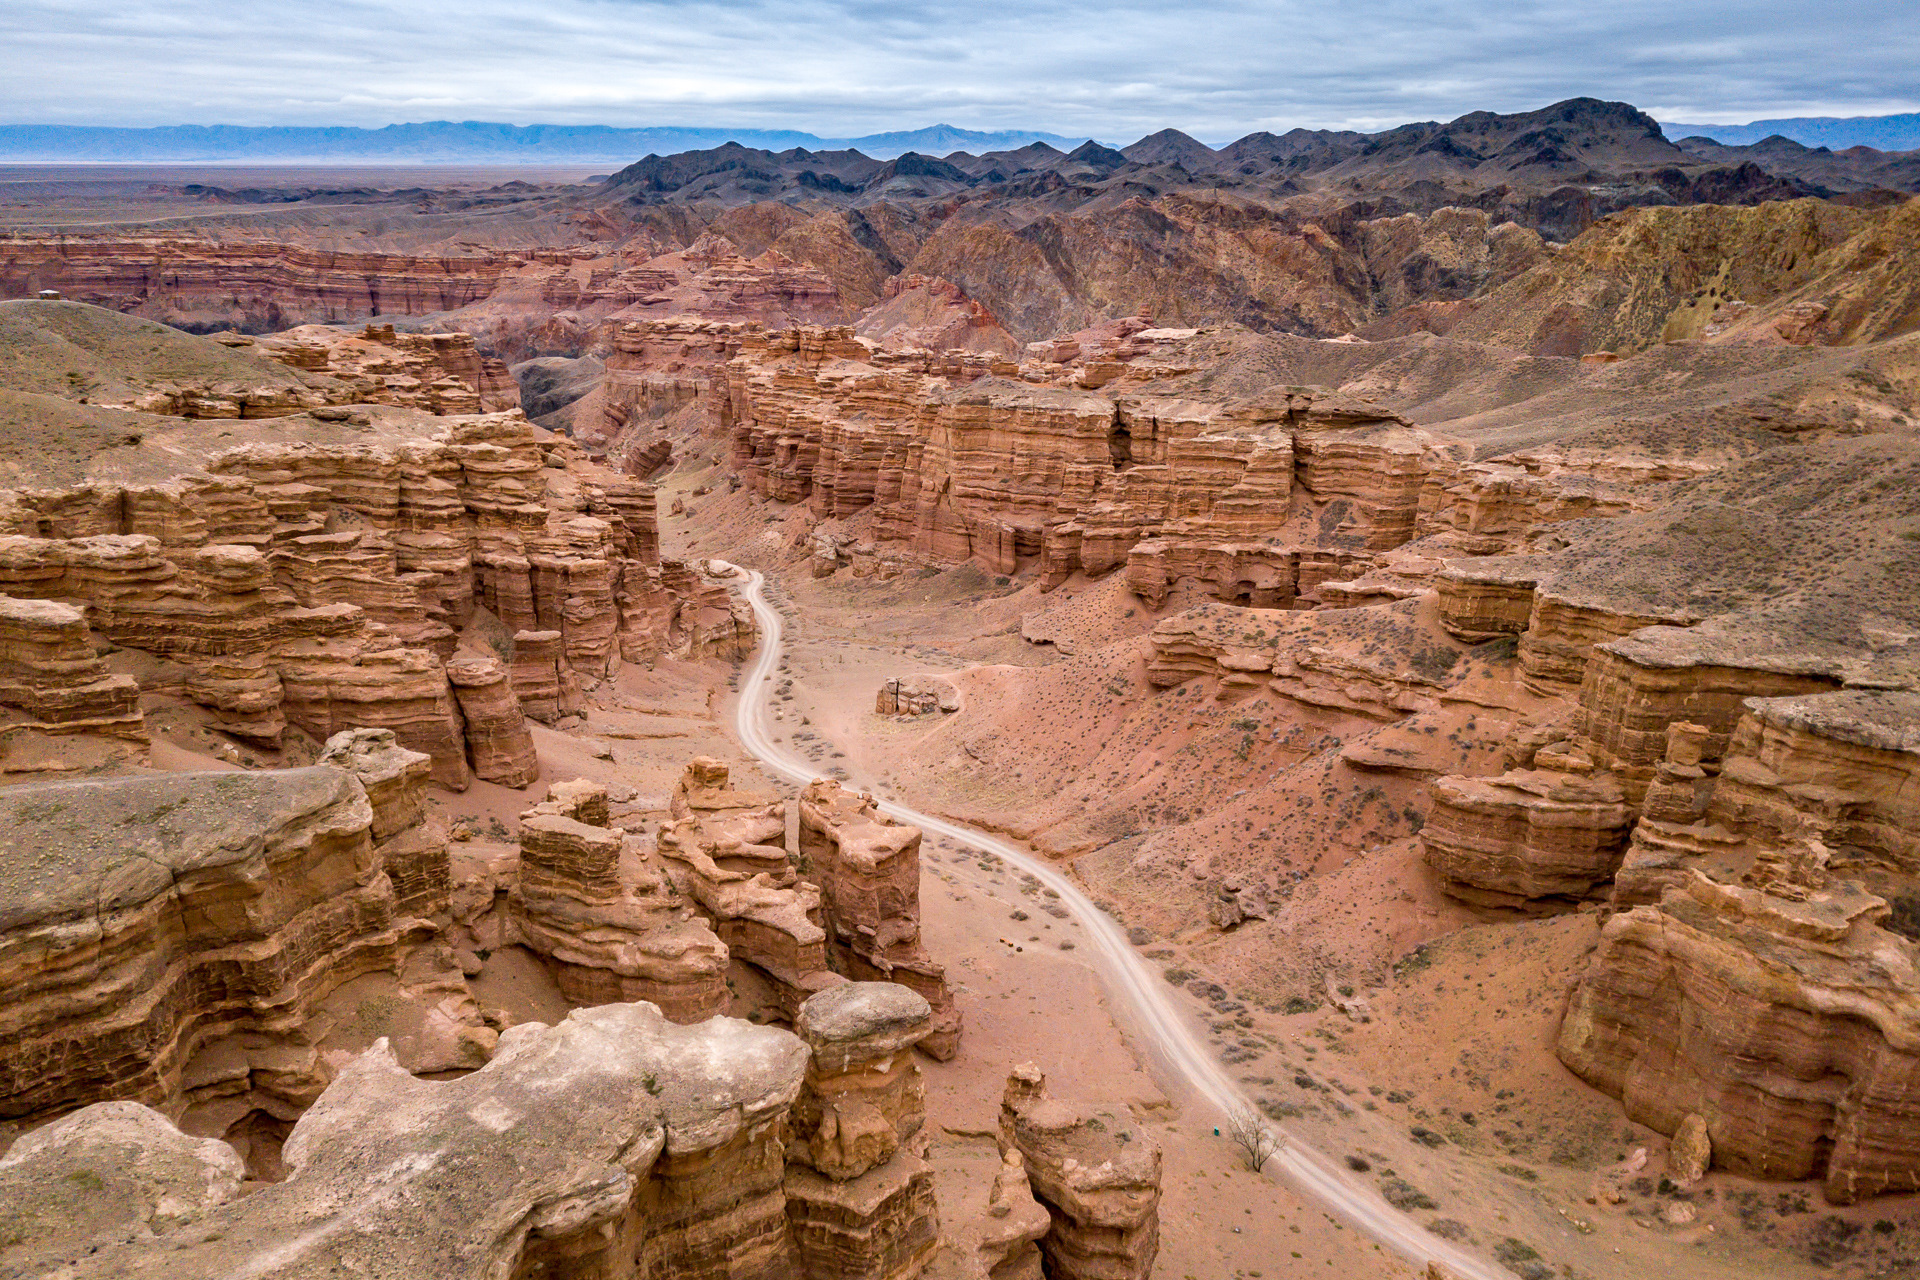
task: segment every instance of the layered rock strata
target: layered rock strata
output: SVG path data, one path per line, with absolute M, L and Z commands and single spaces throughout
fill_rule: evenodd
M 577 780 L 551 787 L 548 799 L 521 816 L 519 866 L 512 894 L 513 920 L 518 938 L 547 959 L 563 994 L 576 1005 L 647 999 L 679 1023 L 699 1022 L 725 1007 L 728 949 L 633 836 L 611 825 L 605 786 Z
M 830 964 L 820 888 L 801 874 L 787 845 L 788 804 L 773 797 L 731 789 L 727 766 L 704 756 L 691 762 L 672 799 L 670 818 L 658 831 L 657 850 L 669 882 L 693 903 L 725 943 L 731 956 L 752 966 L 769 985 L 779 1015 L 791 1022 L 812 994 L 844 981 Z
M 527 1022 L 507 1030 L 491 1063 L 458 1079 L 425 1082 L 406 1072 L 383 1042 L 354 1060 L 294 1127 L 285 1147 L 287 1178 L 241 1198 L 232 1164 L 127 1103 L 90 1108 L 20 1145 L 0 1164 L 0 1185 L 28 1215 L 0 1246 L 0 1263 L 34 1274 L 116 1278 L 146 1271 L 160 1254 L 170 1275 L 186 1278 L 265 1272 L 292 1278 L 353 1273 L 471 1278 L 544 1274 L 627 1280 L 664 1275 L 786 1276 L 804 1273 L 786 1221 L 781 1134 L 790 1105 L 803 1084 L 808 1048 L 788 1032 L 724 1018 L 678 1027 L 646 1003 L 576 1011 L 556 1027 Z M 92 1178 L 65 1177 L 83 1162 Z
M 1156 608 L 1179 579 L 1199 579 L 1220 599 L 1265 607 L 1349 602 L 1338 585 L 1376 570 L 1387 580 L 1362 592 L 1396 598 L 1428 589 L 1445 556 L 1510 553 L 1545 525 L 1647 509 L 1662 490 L 1712 467 L 1683 457 L 1629 460 L 1542 445 L 1472 462 L 1470 445 L 1424 429 L 1365 395 L 1287 384 L 1223 391 L 1207 380 L 1223 339 L 1197 330 L 1157 328 L 1142 318 L 1029 348 L 1025 360 L 953 367 L 954 352 L 885 351 L 842 328 L 675 334 L 680 350 L 699 348 L 701 371 L 724 360 L 725 384 L 681 417 L 729 434 L 735 472 L 759 494 L 836 520 L 866 512 L 875 542 L 921 563 L 950 564 L 973 558 L 998 574 L 1036 567 L 1045 586 L 1125 567 L 1129 586 Z M 680 405 L 696 405 L 702 371 L 676 382 Z M 1408 564 L 1394 564 L 1394 551 L 1418 539 L 1426 551 Z M 649 335 L 634 335 L 635 361 L 645 360 Z
M 1035 1197 L 1053 1219 L 1039 1245 L 1047 1276 L 1070 1280 L 1146 1280 L 1152 1274 L 1159 1243 L 1160 1151 L 1153 1139 L 1123 1119 L 1107 1112 L 1089 1112 L 1048 1096 L 1044 1074 L 1024 1065 L 1009 1076 L 1000 1114 L 1000 1141 L 1003 1152 L 1019 1154 Z
M 369 325 L 357 336 L 331 326 L 315 324 L 291 328 L 254 340 L 253 345 L 264 355 L 296 369 L 325 376 L 334 385 L 345 390 L 346 403 L 403 406 L 438 414 L 467 414 L 497 412 L 520 407 L 519 387 L 499 359 L 481 354 L 471 333 L 397 333 L 393 325 Z
M 918 1274 L 940 1244 L 940 1228 L 924 1137 L 924 1085 L 912 1051 L 932 1030 L 930 1005 L 914 992 L 892 983 L 851 982 L 815 994 L 802 1005 L 793 1025 L 811 1051 L 806 1081 L 794 1105 L 786 1187 L 788 1216 L 807 1276 L 823 1280 L 893 1280 Z
M 1433 785 L 1433 816 L 1423 835 L 1428 859 L 1452 893 L 1483 904 L 1538 905 L 1602 893 L 1629 860 L 1615 900 L 1652 903 L 1687 878 L 1671 869 L 1738 840 L 1706 816 L 1745 723 L 1764 723 L 1763 707 L 1904 696 L 1920 688 L 1920 611 L 1898 585 L 1910 580 L 1912 499 L 1887 479 L 1920 472 L 1910 439 L 1872 436 L 1871 441 L 1810 445 L 1787 458 L 1768 453 L 1675 489 L 1665 509 L 1581 525 L 1582 538 L 1549 554 L 1454 561 L 1441 576 L 1437 599 L 1441 625 L 1463 641 L 1514 634 L 1521 684 L 1561 709 L 1541 716 L 1507 779 L 1444 778 Z
M 413 1070 L 432 1071 L 479 1066 L 492 1050 L 495 1035 L 468 996 L 432 918 L 447 907 L 449 877 L 445 836 L 425 818 L 428 758 L 399 746 L 390 731 L 364 730 L 332 738 L 316 766 L 288 771 L 208 773 L 24 785 L 0 792 L 0 852 L 13 890 L 0 914 L 0 956 L 13 992 L 0 1017 L 0 1116 L 33 1120 L 106 1098 L 136 1099 L 178 1116 L 192 1107 L 214 1134 L 242 1124 L 256 1110 L 288 1122 L 321 1093 L 333 1072 L 318 1043 L 328 1021 L 316 1014 L 331 992 L 362 975 L 381 974 L 435 993 L 421 1030 L 397 1048 Z
M 1920 1186 L 1920 1148 L 1906 1123 L 1920 1075 L 1919 900 L 1911 889 L 1920 865 L 1920 821 L 1910 800 L 1920 769 L 1920 694 L 1851 690 L 1796 698 L 1750 698 L 1718 766 L 1702 768 L 1703 727 L 1677 730 L 1621 875 L 1617 895 L 1627 909 L 1609 921 L 1571 1001 L 1558 1041 L 1561 1059 L 1590 1082 L 1622 1098 L 1630 1116 L 1670 1134 L 1694 1117 L 1704 1124 L 1714 1164 L 1749 1176 L 1820 1180 L 1836 1204 Z
M 651 662 L 671 653 L 732 658 L 751 648 L 753 628 L 718 587 L 680 564 L 659 562 L 650 488 L 598 474 L 558 471 L 526 421 L 512 414 L 454 419 L 419 439 L 358 445 L 255 444 L 216 455 L 202 474 L 149 490 L 109 486 L 7 493 L 18 535 L 0 538 L 0 591 L 77 606 L 93 629 L 116 643 L 171 659 L 190 672 L 180 692 L 209 709 L 218 728 L 271 748 L 291 724 L 317 740 L 346 727 L 387 727 L 435 760 L 436 780 L 458 790 L 472 775 L 518 787 L 532 778 L 532 742 L 515 704 L 544 719 L 577 708 L 579 679 L 605 677 L 617 661 Z M 483 608 L 522 643 L 494 667 L 482 652 L 448 670 L 460 633 Z
M 0 762 L 5 771 L 40 770 L 84 763 L 59 751 L 59 740 L 80 733 L 121 741 L 136 750 L 148 742 L 137 683 L 130 676 L 112 674 L 89 641 L 84 611 L 58 602 L 0 596 Z
M 793 1024 L 809 999 L 852 980 L 898 982 L 930 1002 L 929 1025 L 912 1042 L 934 1058 L 949 1059 L 957 1049 L 960 1023 L 943 971 L 919 944 L 919 830 L 879 819 L 870 797 L 849 793 L 822 779 L 800 800 L 800 847 L 789 847 L 790 802 L 733 788 L 725 763 L 700 756 L 689 765 L 652 837 L 614 824 L 606 786 L 583 779 L 551 786 L 547 799 L 522 815 L 517 880 L 510 888 L 514 934 L 552 963 L 564 994 L 579 1003 L 646 998 L 680 1022 L 705 1018 L 725 1005 L 729 962 L 747 965 L 764 986 L 769 1014 Z
M 919 1044 L 932 1058 L 948 1060 L 957 1052 L 962 1022 L 942 967 L 927 954 L 920 938 L 919 883 L 920 829 L 894 822 L 879 813 L 872 796 L 851 792 L 830 779 L 816 779 L 803 791 L 799 800 L 799 855 L 819 887 L 821 910 L 838 971 L 860 981 L 873 980 L 898 983 L 917 991 L 932 1007 L 932 1030 Z
M 1482 905 L 1526 908 L 1549 899 L 1582 899 L 1614 876 L 1627 842 L 1631 816 L 1619 787 L 1609 776 L 1591 777 L 1525 769 L 1490 778 L 1443 777 L 1430 787 L 1431 809 L 1421 833 L 1427 862 L 1452 896 Z
M 528 255 L 416 256 L 338 252 L 267 241 L 215 241 L 180 235 L 65 235 L 11 238 L 0 266 L 0 287 L 9 297 L 31 296 L 38 290 L 55 289 L 72 298 L 120 311 L 137 313 L 199 331 L 235 328 L 257 333 L 284 328 L 290 323 L 339 323 L 378 314 L 420 314 L 453 310 L 485 298 L 503 274 L 527 263 Z

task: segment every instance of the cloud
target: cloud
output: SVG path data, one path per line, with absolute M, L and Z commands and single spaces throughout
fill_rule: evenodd
M 1525 110 L 1578 94 L 1630 101 L 1664 119 L 1731 122 L 1766 116 L 1876 114 L 1919 109 L 1920 30 L 1908 0 L 1860 0 L 1837 7 L 1782 0 L 1514 0 L 1498 6 L 1454 0 L 1200 0 L 1186 5 L 1134 0 L 932 0 L 913 6 L 869 0 L 410 0 L 405 5 L 354 0 L 123 0 L 12 0 L 0 9 L 0 73 L 7 82 L 3 122 L 146 125 L 187 123 L 372 125 L 432 119 L 793 128 L 838 137 L 942 121 L 972 128 L 1043 128 L 1123 142 L 1170 125 L 1217 143 L 1261 127 L 1380 127 L 1478 110 Z

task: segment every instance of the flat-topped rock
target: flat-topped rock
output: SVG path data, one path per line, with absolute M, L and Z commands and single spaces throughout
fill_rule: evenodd
M 914 1043 L 931 1030 L 932 1007 L 922 995 L 900 984 L 884 982 L 850 982 L 812 996 L 802 1005 L 794 1029 L 819 1054 L 832 1048 L 850 1056 L 858 1053 L 880 1058 Z

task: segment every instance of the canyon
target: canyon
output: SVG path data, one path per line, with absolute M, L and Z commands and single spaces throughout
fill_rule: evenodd
M 382 193 L 61 190 L 0 235 L 0 618 L 0 1109 L 0 1275 L 326 1274 L 1140 1280 L 1155 1274 L 1592 1275 L 1898 1275 L 1920 1257 L 1916 1009 L 1920 1009 L 1920 322 L 1911 185 L 1897 158 L 1669 143 L 1631 107 L 1584 101 L 1368 135 L 1257 135 L 1216 151 L 1170 130 L 1125 148 L 897 158 L 725 148 L 642 160 L 597 183 Z

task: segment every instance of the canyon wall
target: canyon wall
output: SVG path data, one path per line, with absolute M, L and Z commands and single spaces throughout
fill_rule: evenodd
M 895 982 L 852 981 L 828 968 L 821 890 L 794 875 L 785 804 L 730 789 L 724 765 L 697 759 L 677 791 L 659 844 L 613 825 L 605 787 L 563 782 L 523 817 L 503 927 L 547 959 L 574 1011 L 555 1027 L 479 1009 L 445 922 L 472 927 L 472 894 L 455 894 L 446 834 L 427 817 L 428 760 L 381 729 L 336 735 L 315 767 L 19 785 L 0 793 L 10 898 L 0 914 L 0 959 L 19 995 L 0 1014 L 0 1118 L 43 1123 L 0 1156 L 0 1192 L 11 1209 L 0 1269 L 123 1276 L 165 1250 L 170 1275 L 218 1275 L 270 1265 L 275 1275 L 331 1274 L 344 1267 L 474 1278 L 533 1273 L 605 1280 L 691 1273 L 842 1280 L 910 1280 L 948 1245 L 936 1202 L 917 1049 L 951 1057 L 959 1026 L 937 968 L 909 943 L 918 921 L 888 883 L 916 872 L 917 831 L 884 824 L 828 783 L 814 789 L 808 838 L 841 851 L 814 857 L 841 923 L 870 922 L 852 948 L 880 947 L 938 1002 Z M 1048 1228 L 1028 1180 L 1070 1176 L 1039 1153 L 1027 1166 L 1012 1155 L 981 1218 L 958 1215 L 952 1247 L 962 1274 L 1038 1275 L 1035 1242 Z M 729 998 L 729 958 L 792 986 L 775 1000 L 789 1031 L 717 1015 Z M 458 1177 L 382 1176 L 397 1167 L 458 1169 Z M 888 917 L 866 911 L 876 891 Z
M 1898 405 L 1916 370 L 1910 340 L 1852 358 L 1889 370 L 1891 394 L 1848 401 L 1809 360 L 1733 357 L 1766 398 L 1730 388 L 1728 402 L 1772 434 L 1762 441 L 1658 399 L 1670 356 L 1530 368 L 1570 389 L 1539 397 L 1558 416 L 1550 430 L 1513 412 L 1445 420 L 1404 388 L 1432 376 L 1442 403 L 1464 360 L 1503 370 L 1505 358 L 1430 339 L 1380 353 L 1263 348 L 1137 321 L 1045 344 L 965 379 L 839 328 L 716 335 L 678 393 L 686 427 L 727 432 L 742 487 L 815 515 L 811 572 L 886 576 L 969 561 L 992 573 L 1034 573 L 1043 587 L 1115 572 L 1148 610 L 1197 588 L 1216 600 L 1157 620 L 1147 637 L 1146 681 L 1166 689 L 1203 676 L 1229 701 L 1268 695 L 1382 730 L 1340 748 L 1341 766 L 1410 781 L 1421 799 L 1419 851 L 1444 892 L 1478 909 L 1552 914 L 1597 901 L 1621 907 L 1579 987 L 1560 1044 L 1569 1066 L 1626 1100 L 1630 1116 L 1668 1132 L 1697 1115 L 1730 1169 L 1823 1179 L 1836 1201 L 1910 1186 L 1914 1165 L 1889 1115 L 1910 1103 L 1906 982 L 1869 976 L 1872 966 L 1912 967 L 1898 852 L 1913 841 L 1898 750 L 1801 778 L 1768 709 L 1838 699 L 1892 700 L 1843 739 L 1908 740 L 1920 674 L 1920 597 L 1886 585 L 1914 583 L 1920 455 Z M 1481 712 L 1506 741 L 1427 744 L 1451 706 Z M 1252 876 L 1212 906 L 1221 928 L 1271 908 Z M 1073 853 L 1102 845 L 1094 818 L 1048 827 L 1035 841 Z M 1281 359 L 1347 373 L 1339 388 L 1273 382 Z M 1685 1064 L 1754 1058 L 1770 1062 L 1764 1081 Z M 1842 1033 L 1829 1011 L 1857 998 L 1874 1008 Z M 1403 413 L 1364 393 L 1388 386 L 1396 376 Z M 1784 965 L 1801 994 L 1771 988 Z M 1792 748 L 1832 760 L 1837 744 Z
M 1422 426 L 1367 395 L 1323 387 L 1262 384 L 1223 390 L 1209 367 L 1237 358 L 1236 337 L 1163 329 L 1137 319 L 1030 347 L 1020 362 L 948 352 L 888 351 L 842 327 L 767 332 L 691 321 L 630 323 L 621 331 L 607 386 L 659 440 L 671 429 L 725 432 L 736 476 L 762 498 L 806 505 L 822 521 L 859 518 L 883 562 L 899 567 L 976 560 L 995 574 L 1037 565 L 1046 586 L 1124 568 L 1132 590 L 1156 607 L 1179 579 L 1202 580 L 1219 599 L 1265 607 L 1402 598 L 1429 589 L 1444 559 L 1516 551 L 1547 524 L 1647 510 L 1673 485 L 1717 466 L 1668 447 L 1667 456 L 1636 463 L 1544 443 L 1523 452 L 1477 459 L 1473 441 Z
M 57 290 L 73 299 L 203 332 L 229 328 L 258 334 L 302 324 L 352 321 L 379 314 L 415 314 L 452 311 L 485 298 L 506 274 L 544 256 L 539 252 L 422 257 L 385 253 L 355 254 L 267 241 L 222 242 L 183 235 L 70 234 L 37 236 L 15 234 L 0 241 L 0 291 L 9 297 L 32 297 L 39 290 Z M 556 262 L 571 261 L 571 252 L 543 255 Z
M 474 777 L 518 788 L 538 775 L 527 718 L 550 720 L 577 706 L 580 683 L 606 679 L 620 662 L 650 664 L 666 657 L 739 659 L 755 641 L 749 612 L 691 566 L 659 558 L 653 488 L 593 463 L 575 443 L 538 431 L 513 407 L 497 413 L 455 412 L 514 395 L 496 387 L 467 335 L 396 335 L 381 328 L 358 337 L 302 330 L 272 340 L 171 338 L 170 379 L 119 364 L 88 376 L 122 380 L 132 403 L 109 411 L 140 421 L 132 447 L 66 459 L 59 450 L 15 449 L 11 483 L 0 487 L 0 615 L 6 679 L 0 681 L 0 767 L 12 772 L 84 767 L 103 754 L 131 755 L 145 743 L 140 695 L 179 697 L 203 709 L 210 727 L 264 750 L 282 749 L 290 729 L 316 743 L 345 728 L 384 727 L 433 760 L 434 781 L 458 791 Z M 242 444 L 234 432 L 206 427 L 212 389 L 180 378 L 201 369 L 258 379 L 277 393 L 290 365 L 311 381 L 300 393 L 322 403 L 284 406 Z M 144 336 L 139 322 L 71 304 L 11 304 L 68 333 L 60 350 L 94 351 L 95 369 Z M 26 385 L 48 373 L 25 365 L 12 375 Z M 91 637 L 122 652 L 104 661 Z M 223 416 L 247 416 L 249 399 Z
M 398 745 L 390 731 L 363 729 L 330 738 L 316 766 L 288 771 L 199 773 L 15 786 L 0 792 L 9 895 L 0 919 L 0 958 L 12 995 L 0 1015 L 0 1116 L 39 1120 L 103 1098 L 134 1100 L 192 1120 L 200 1132 L 234 1136 L 244 1151 L 255 1116 L 289 1123 L 317 1098 L 335 1074 L 321 1041 L 329 1020 L 319 1014 L 333 992 L 364 975 L 384 974 L 421 1016 L 393 1048 L 410 1071 L 429 1072 L 476 1067 L 488 1060 L 497 1034 L 484 1022 L 433 919 L 447 909 L 450 886 L 445 834 L 425 816 L 429 758 Z

